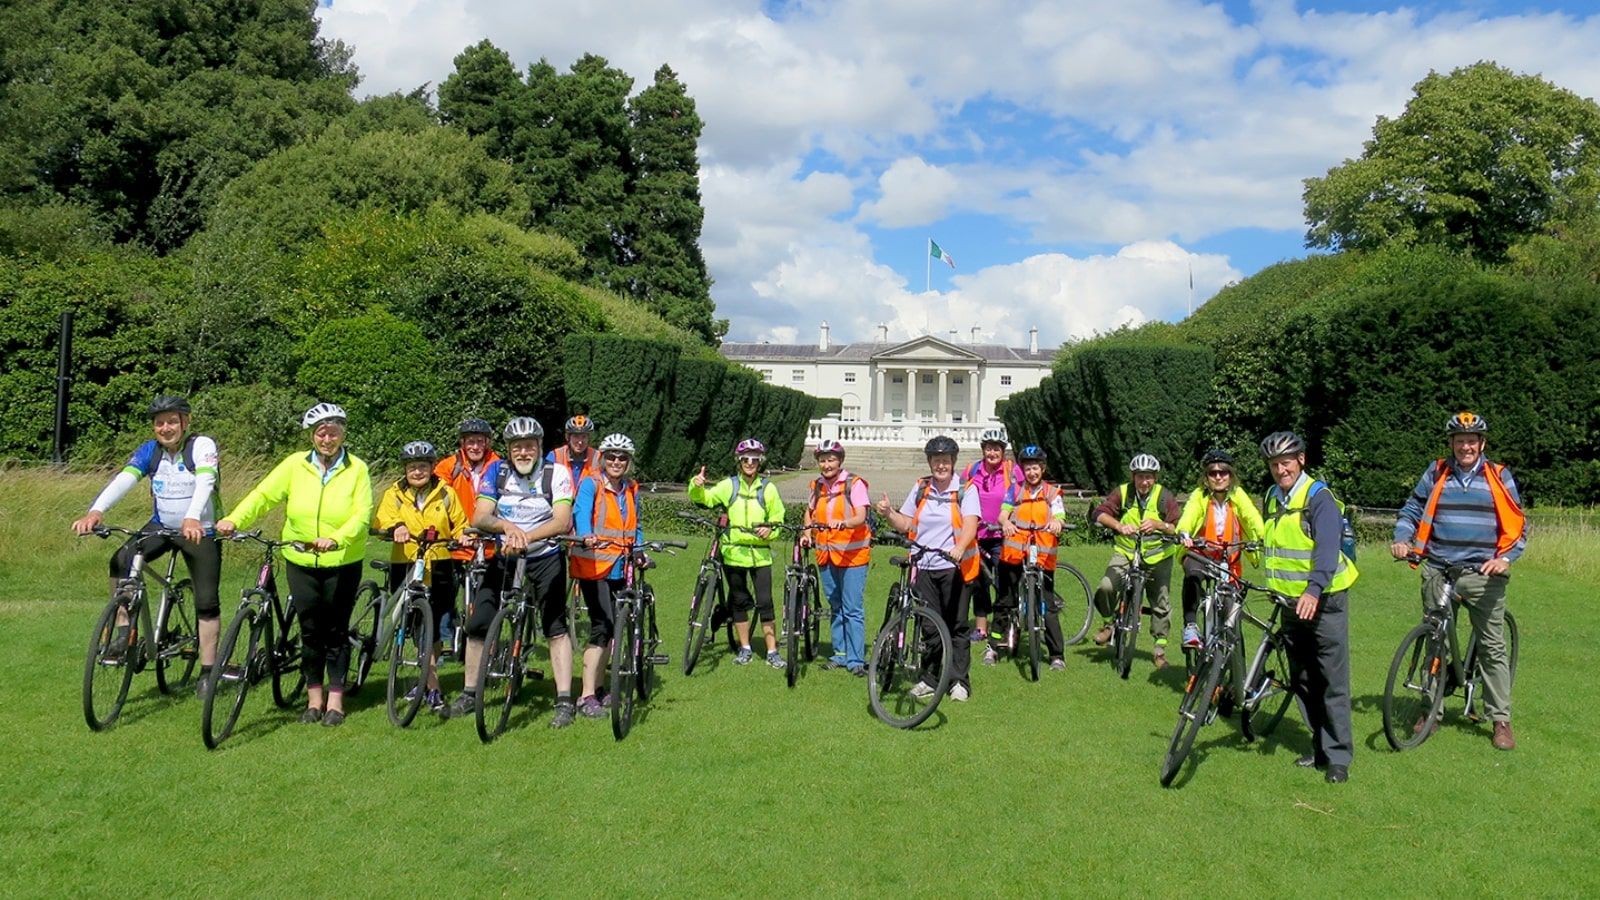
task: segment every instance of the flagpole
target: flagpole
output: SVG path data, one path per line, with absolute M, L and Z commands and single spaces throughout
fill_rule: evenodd
M 1194 295 L 1194 287 L 1192 267 L 1192 261 L 1189 265 L 1189 284 L 1188 307 L 1188 315 L 1192 316 Z

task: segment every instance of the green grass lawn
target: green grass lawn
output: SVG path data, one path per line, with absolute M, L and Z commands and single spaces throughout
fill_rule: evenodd
M 1332 787 L 1291 761 L 1310 744 L 1294 711 L 1274 739 L 1247 745 L 1230 719 L 1201 731 L 1193 763 L 1172 790 L 1158 786 L 1158 766 L 1175 719 L 1182 665 L 1157 675 L 1142 649 L 1129 682 L 1116 679 L 1100 650 L 1072 647 L 1067 670 L 1028 684 L 1014 666 L 974 667 L 974 696 L 913 733 L 891 730 L 870 716 L 863 680 L 811 670 L 793 691 L 767 666 L 737 667 L 718 649 L 688 679 L 678 674 L 688 591 L 702 541 L 654 573 L 671 663 L 627 741 L 614 742 L 608 722 L 583 720 L 561 733 L 546 728 L 553 694 L 547 681 L 525 690 L 529 708 L 497 744 L 481 746 L 470 722 L 420 721 L 405 733 L 391 727 L 373 689 L 355 699 L 341 729 L 300 726 L 258 690 L 244 713 L 248 732 L 214 753 L 201 746 L 198 701 L 157 695 L 152 671 L 137 677 L 121 723 L 106 733 L 90 733 L 80 711 L 82 655 L 103 594 L 110 543 L 70 537 L 65 524 L 98 488 L 98 479 L 8 473 L 0 502 L 0 635 L 10 690 L 0 712 L 7 762 L 0 770 L 0 895 L 26 895 L 627 894 L 972 895 L 1190 893 L 1233 895 L 1594 895 L 1600 887 L 1591 844 L 1600 832 L 1600 780 L 1581 754 L 1594 738 L 1600 689 L 1583 667 L 1599 631 L 1587 590 L 1533 552 L 1516 570 L 1510 595 L 1523 635 L 1516 699 L 1517 751 L 1494 752 L 1486 729 L 1455 717 L 1418 751 L 1391 753 L 1381 734 L 1380 693 L 1394 645 L 1418 616 L 1416 574 L 1365 547 L 1351 611 L 1357 750 L 1349 784 Z M 868 586 L 869 638 L 892 570 L 876 562 Z M 231 614 L 247 554 L 236 551 L 224 576 L 224 618 Z M 1110 549 L 1075 546 L 1067 555 L 1095 580 Z M 135 525 L 135 498 L 115 521 Z

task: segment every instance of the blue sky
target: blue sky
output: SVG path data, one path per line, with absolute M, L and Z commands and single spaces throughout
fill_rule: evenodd
M 1304 257 L 1301 182 L 1358 153 L 1377 116 L 1398 114 L 1421 77 L 1488 58 L 1590 97 L 1600 94 L 1600 14 L 1593 3 L 1428 2 L 1406 6 L 1369 2 L 1122 0 L 1113 4 L 1051 0 L 819 2 L 815 0 L 669 0 L 600 4 L 482 0 L 337 0 L 319 12 L 324 34 L 353 44 L 366 91 L 381 93 L 442 81 L 460 49 L 488 35 L 521 66 L 542 56 L 563 67 L 587 51 L 601 54 L 644 84 L 663 61 L 679 72 L 707 125 L 700 148 L 706 222 L 701 244 L 716 282 L 712 295 L 737 340 L 814 340 L 820 320 L 829 319 L 835 340 L 868 339 L 881 321 L 897 336 L 978 325 L 988 340 L 1019 344 L 1034 324 L 1049 345 L 1118 326 L 1185 315 L 1192 270 L 1196 302 L 1276 261 Z M 930 236 L 957 259 L 956 271 L 935 265 L 930 291 L 923 290 Z

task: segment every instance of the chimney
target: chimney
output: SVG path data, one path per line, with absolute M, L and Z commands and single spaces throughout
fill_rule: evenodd
M 821 322 L 819 343 L 818 347 L 819 351 L 827 351 L 830 345 L 829 334 L 829 325 L 825 320 Z
M 1029 329 L 1029 350 L 1030 354 L 1036 354 L 1039 352 L 1038 345 L 1038 330 L 1036 326 Z
M 980 333 L 980 326 L 975 324 L 971 329 L 971 344 L 975 346 L 978 345 Z
M 886 323 L 880 323 L 878 326 L 878 343 L 887 343 L 888 337 L 888 328 Z
M 958 331 L 955 329 L 950 329 L 948 333 L 949 335 L 949 341 L 953 344 L 958 341 Z

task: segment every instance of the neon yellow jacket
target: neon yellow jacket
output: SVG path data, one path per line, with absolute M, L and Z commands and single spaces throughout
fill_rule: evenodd
M 373 529 L 389 532 L 398 526 L 404 525 L 414 537 L 419 536 L 430 526 L 436 528 L 441 540 L 457 539 L 469 522 L 459 497 L 450 483 L 434 476 L 431 486 L 418 491 L 405 482 L 404 478 L 390 485 L 379 500 L 373 517 Z M 412 562 L 416 557 L 418 546 L 414 541 L 392 544 L 391 562 Z M 426 557 L 431 561 L 449 559 L 451 554 L 442 542 L 430 548 Z M 417 503 L 419 492 L 422 496 L 421 506 Z
M 1233 507 L 1242 529 L 1245 541 L 1262 541 L 1265 533 L 1265 525 L 1261 514 L 1248 493 L 1236 484 L 1230 490 L 1227 501 Z M 1210 492 L 1202 488 L 1197 488 L 1188 496 L 1176 526 L 1179 533 L 1186 533 L 1198 539 L 1204 531 Z M 1262 558 L 1261 551 L 1253 551 L 1245 555 L 1251 564 L 1259 566 Z M 1187 555 L 1189 551 L 1185 550 L 1182 555 Z
M 272 508 L 284 503 L 286 515 L 281 540 L 309 542 L 324 536 L 337 542 L 335 550 L 320 553 L 284 548 L 284 558 L 299 565 L 314 568 L 330 568 L 364 560 L 374 497 L 367 464 L 346 450 L 325 483 L 320 466 L 313 459 L 315 451 L 288 456 L 241 500 L 227 518 L 243 530 Z
M 782 522 L 786 511 L 777 487 L 759 475 L 753 482 L 736 475 L 702 487 L 690 484 L 688 494 L 690 501 L 706 507 L 727 507 L 730 526 L 735 526 L 723 540 L 722 554 L 725 565 L 752 568 L 770 566 L 773 560 L 770 550 L 771 538 L 764 540 L 749 531 L 760 525 Z M 735 482 L 738 486 L 735 497 Z

